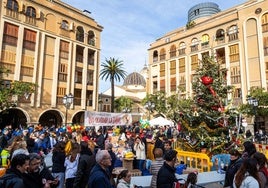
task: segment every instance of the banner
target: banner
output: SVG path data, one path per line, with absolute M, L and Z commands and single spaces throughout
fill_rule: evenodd
M 132 121 L 132 115 L 129 113 L 112 113 L 100 112 L 96 112 L 86 111 L 85 114 L 85 126 L 112 126 L 127 125 L 131 125 Z

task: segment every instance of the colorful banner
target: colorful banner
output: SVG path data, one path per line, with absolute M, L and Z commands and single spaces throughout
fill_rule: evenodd
M 129 113 L 114 113 L 98 112 L 94 112 L 86 111 L 85 114 L 85 126 L 112 126 L 127 125 L 131 125 L 132 121 L 132 115 Z

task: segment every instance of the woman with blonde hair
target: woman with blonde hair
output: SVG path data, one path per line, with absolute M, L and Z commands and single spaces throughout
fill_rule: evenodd
M 80 144 L 76 143 L 73 144 L 73 145 L 69 156 L 66 156 L 64 164 L 65 168 L 66 168 L 65 173 L 65 188 L 73 188 L 74 181 L 76 176 L 78 164 L 80 156 Z

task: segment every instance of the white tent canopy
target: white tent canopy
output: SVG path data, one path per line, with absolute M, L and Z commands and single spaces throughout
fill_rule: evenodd
M 152 126 L 158 125 L 159 126 L 163 126 L 167 125 L 172 126 L 175 124 L 173 122 L 164 118 L 160 116 L 161 117 L 158 117 L 149 121 L 149 124 Z

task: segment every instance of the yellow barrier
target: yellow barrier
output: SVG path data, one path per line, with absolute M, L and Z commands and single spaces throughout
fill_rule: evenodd
M 186 166 L 190 168 L 195 168 L 199 170 L 199 172 L 203 172 L 210 171 L 213 164 L 212 164 L 211 160 L 206 154 L 202 153 L 191 152 L 183 151 L 178 149 L 174 149 L 178 152 L 178 160 L 185 162 L 183 163 L 188 165 Z
M 268 145 L 264 144 L 255 144 L 256 150 L 259 152 L 263 153 L 266 157 L 268 160 Z

